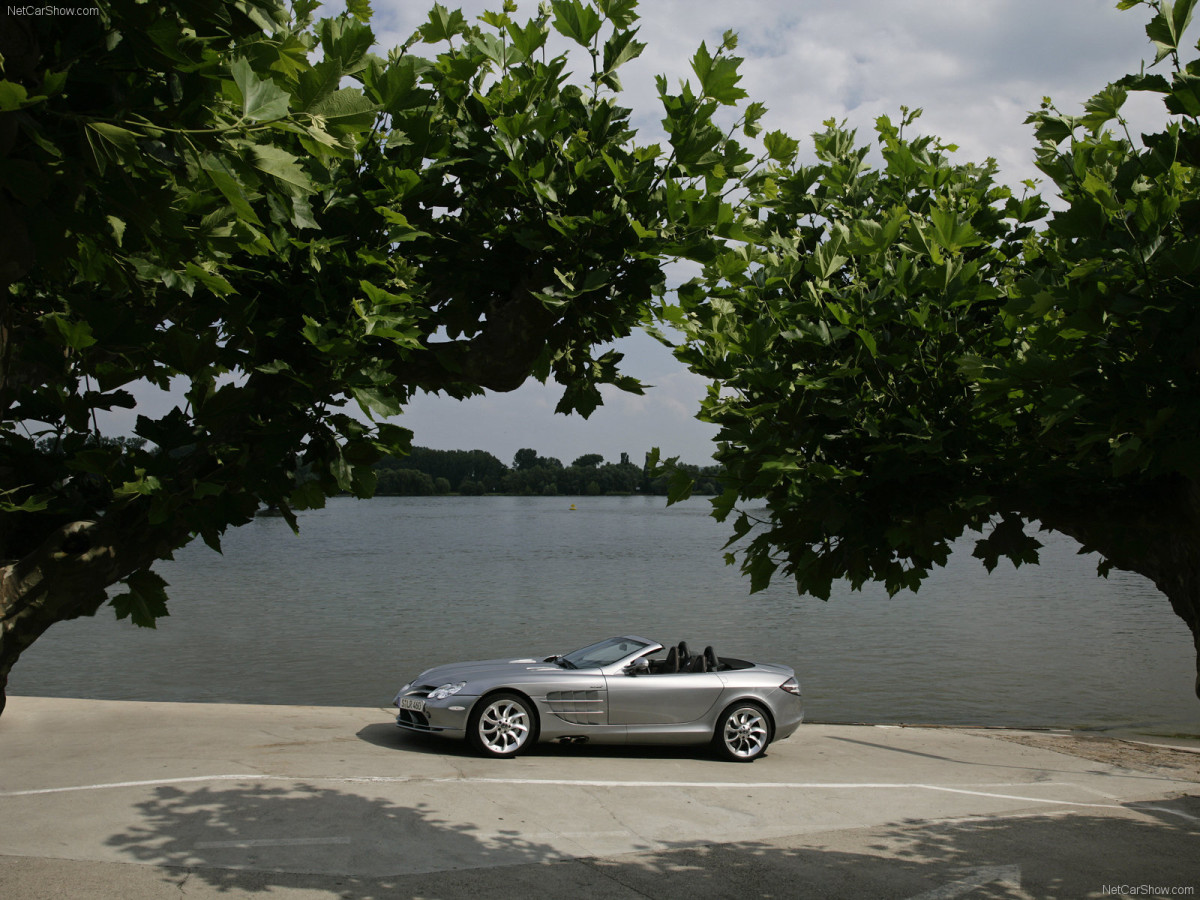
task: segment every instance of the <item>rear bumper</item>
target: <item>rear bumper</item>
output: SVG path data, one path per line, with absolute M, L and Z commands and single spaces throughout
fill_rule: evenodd
M 803 705 L 799 698 L 793 698 L 795 703 L 789 703 L 784 710 L 779 710 L 779 717 L 775 723 L 774 740 L 782 740 L 791 736 L 803 722 L 804 718 Z

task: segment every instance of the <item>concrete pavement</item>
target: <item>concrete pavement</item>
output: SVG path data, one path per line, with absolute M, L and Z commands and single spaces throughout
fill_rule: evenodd
M 0 898 L 286 897 L 586 897 L 607 898 L 830 897 L 879 898 L 1193 896 L 1200 890 L 1200 789 L 1195 768 L 1130 768 L 1002 739 L 999 733 L 936 728 L 806 725 L 752 765 L 717 762 L 701 750 L 546 746 L 513 760 L 479 760 L 458 743 L 401 733 L 384 709 L 140 703 L 12 697 L 0 724 Z

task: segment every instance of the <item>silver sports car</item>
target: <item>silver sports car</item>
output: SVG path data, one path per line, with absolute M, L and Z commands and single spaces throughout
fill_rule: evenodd
M 407 730 L 466 738 L 479 753 L 493 757 L 511 757 L 538 741 L 629 743 L 711 744 L 722 758 L 748 762 L 762 755 L 772 740 L 788 738 L 803 721 L 801 689 L 791 667 L 717 656 L 712 647 L 694 655 L 683 642 L 672 648 L 640 636 L 613 637 L 564 655 L 456 663 L 427 670 L 400 689 L 392 704 L 399 709 L 397 724 Z

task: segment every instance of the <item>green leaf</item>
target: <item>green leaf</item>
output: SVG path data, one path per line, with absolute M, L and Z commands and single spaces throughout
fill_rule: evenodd
M 877 343 L 873 335 L 864 329 L 856 329 L 856 333 L 862 341 L 872 358 L 876 358 L 878 354 Z
M 137 136 L 130 130 L 109 123 L 92 121 L 87 123 L 87 128 L 101 137 L 107 146 L 108 155 L 115 161 L 127 160 L 138 152 L 136 140 Z
M 267 145 L 257 145 L 252 148 L 252 157 L 255 168 L 275 177 L 291 188 L 306 193 L 311 193 L 316 189 L 308 175 L 304 172 L 297 157 L 278 147 Z
M 118 619 L 130 618 L 133 624 L 145 628 L 156 628 L 156 619 L 168 616 L 166 588 L 168 583 L 162 578 L 146 568 L 131 575 L 122 582 L 128 588 L 127 592 L 112 598 L 109 604 L 114 608 Z
M 798 141 L 791 138 L 782 131 L 773 131 L 764 136 L 763 142 L 769 158 L 788 166 L 795 158 L 800 146 Z
M 749 557 L 748 562 L 749 573 L 751 577 L 751 593 L 755 593 L 766 589 L 769 585 L 772 577 L 779 566 L 764 553 L 755 553 Z
M 11 111 L 21 109 L 26 103 L 28 99 L 27 89 L 21 84 L 5 80 L 0 80 L 0 111 Z
M 515 45 L 505 41 L 495 34 L 485 33 L 480 33 L 471 37 L 470 42 L 484 57 L 502 68 L 506 68 L 524 62 L 526 58 Z
M 731 105 L 747 96 L 746 91 L 736 86 L 742 77 L 738 70 L 742 60 L 735 57 L 726 57 L 720 54 L 713 58 L 709 53 L 703 41 L 692 60 L 692 68 L 698 78 L 703 96 L 711 98 L 724 105 Z
M 323 19 L 320 24 L 320 38 L 321 48 L 327 60 L 335 61 L 346 75 L 356 74 L 369 66 L 371 58 L 369 52 L 374 43 L 374 35 L 370 27 L 358 21 L 344 17 Z
M 193 263 L 188 263 L 184 271 L 202 283 L 218 296 L 226 296 L 236 293 L 235 289 L 223 276 L 218 273 L 211 272 Z
M 1170 94 L 1165 101 L 1167 109 L 1174 114 L 1188 116 L 1195 118 L 1200 116 L 1200 77 L 1186 72 L 1175 73 L 1171 87 Z
M 507 25 L 507 31 L 512 40 L 515 47 L 525 58 L 532 58 L 536 51 L 544 45 L 548 37 L 548 29 L 538 21 L 530 21 L 523 27 L 513 23 Z
M 369 128 L 374 120 L 374 115 L 380 107 L 373 103 L 358 88 L 346 88 L 326 95 L 313 104 L 309 111 L 328 120 L 343 120 L 356 117 L 361 119 L 364 127 Z M 348 124 L 343 121 L 339 121 L 340 125 Z
M 1097 130 L 1108 122 L 1119 118 L 1121 109 L 1127 98 L 1127 92 L 1122 88 L 1116 85 L 1110 84 L 1102 91 L 1094 96 L 1085 103 L 1085 115 L 1081 118 L 1084 126 L 1093 130 Z
M 617 32 L 605 43 L 603 57 L 603 71 L 605 75 L 612 74 L 618 67 L 631 60 L 640 56 L 646 45 L 635 40 L 636 30 Z
M 1024 523 L 1018 518 L 1005 516 L 993 529 L 990 535 L 976 542 L 972 556 L 983 561 L 984 565 L 988 572 L 993 572 L 1002 556 L 1009 559 L 1017 567 L 1024 563 L 1036 564 L 1038 560 L 1038 551 L 1043 545 L 1036 539 L 1024 533 Z
M 591 5 L 585 6 L 578 0 L 552 0 L 552 7 L 554 14 L 552 25 L 560 33 L 586 48 L 590 48 L 593 39 L 602 26 L 602 21 Z
M 402 407 L 394 392 L 382 387 L 353 388 L 352 393 L 359 406 L 368 416 L 373 418 L 375 413 L 386 418 L 400 414 Z
M 373 14 L 369 0 L 347 0 L 346 4 L 347 12 L 356 18 L 361 22 L 369 22 Z
M 690 499 L 695 483 L 691 475 L 681 467 L 676 467 L 671 469 L 668 481 L 668 505 Z
M 639 17 L 636 11 L 638 0 L 598 0 L 598 5 L 601 12 L 618 30 L 628 29 Z
M 8 498 L 33 486 L 31 485 L 21 485 L 21 486 L 0 492 L 0 512 L 7 513 L 32 512 L 39 512 L 47 508 L 53 498 L 45 496 L 31 496 L 18 504 Z
M 1035 113 L 1026 120 L 1026 124 L 1035 124 L 1035 137 L 1040 142 L 1048 142 L 1057 144 L 1070 138 L 1080 121 L 1073 117 L 1054 115 L 1042 113 Z
M 1179 49 L 1182 35 L 1190 22 L 1195 4 L 1198 0 L 1158 0 L 1159 12 L 1146 27 L 1146 34 L 1157 47 L 1156 64 Z
M 81 351 L 96 344 L 97 342 L 90 324 L 86 321 L 80 320 L 71 320 L 60 314 L 55 313 L 45 316 L 46 324 L 52 327 L 65 346 L 75 351 Z
M 427 43 L 436 43 L 447 40 L 467 30 L 468 25 L 460 9 L 450 12 L 440 4 L 435 4 L 429 14 L 427 23 L 421 26 L 418 30 L 423 41 Z
M 981 240 L 969 222 L 963 221 L 958 213 L 950 210 L 935 209 L 930 212 L 930 220 L 933 226 L 932 236 L 936 243 L 951 254 L 957 252 L 965 247 L 977 245 Z
M 249 62 L 243 57 L 235 61 L 230 67 L 230 71 L 243 97 L 242 117 L 254 121 L 269 121 L 285 117 L 288 115 L 290 95 L 268 79 L 260 78 L 253 70 Z
M 213 183 L 229 202 L 238 217 L 259 227 L 264 227 L 262 222 L 252 207 L 250 198 L 237 176 L 225 160 L 218 156 L 206 155 L 200 158 L 200 166 L 206 172 Z
M 341 81 L 345 74 L 339 62 L 332 59 L 325 59 L 299 75 L 297 95 L 300 111 L 310 111 L 311 107 L 339 89 Z

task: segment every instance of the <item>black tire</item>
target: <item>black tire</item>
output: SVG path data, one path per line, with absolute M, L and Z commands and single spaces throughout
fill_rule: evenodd
M 512 758 L 536 742 L 538 731 L 537 715 L 533 703 L 521 695 L 511 692 L 500 692 L 485 696 L 475 704 L 468 721 L 468 738 L 473 748 L 481 755 L 494 758 Z
M 713 738 L 713 747 L 718 756 L 724 760 L 738 762 L 751 762 L 764 754 L 773 736 L 773 726 L 769 715 L 763 706 L 753 701 L 739 701 L 728 706 L 718 719 Z

